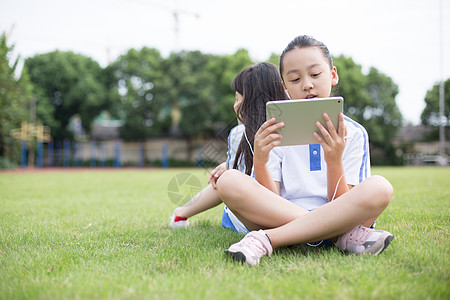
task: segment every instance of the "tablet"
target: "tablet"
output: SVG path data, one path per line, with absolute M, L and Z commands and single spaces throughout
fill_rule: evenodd
M 297 100 L 270 101 L 266 103 L 266 113 L 267 119 L 275 117 L 278 122 L 283 121 L 286 125 L 278 131 L 283 136 L 281 140 L 281 146 L 310 144 L 317 144 L 318 142 L 312 133 L 316 132 L 320 133 L 315 123 L 318 121 L 324 124 L 323 113 L 327 113 L 336 129 L 338 128 L 338 123 L 339 113 L 343 111 L 343 103 L 344 101 L 342 97 L 333 97 L 329 98 L 319 98 L 308 100 L 307 99 Z

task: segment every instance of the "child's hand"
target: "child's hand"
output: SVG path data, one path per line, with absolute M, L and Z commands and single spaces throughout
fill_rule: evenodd
M 323 117 L 325 122 L 326 128 L 319 122 L 316 123 L 316 125 L 319 129 L 322 135 L 322 136 L 315 132 L 314 135 L 316 139 L 321 145 L 324 151 L 324 158 L 328 166 L 332 163 L 342 163 L 342 155 L 345 148 L 346 140 L 345 142 L 346 128 L 344 122 L 344 116 L 341 112 L 339 115 L 338 129 L 337 132 L 333 124 L 328 115 L 324 112 Z
M 254 165 L 264 165 L 268 162 L 270 150 L 271 150 L 275 147 L 280 145 L 282 136 L 276 131 L 283 127 L 284 127 L 284 122 L 279 122 L 277 123 L 275 118 L 271 118 L 262 125 L 258 130 L 255 135 L 254 142 L 254 157 L 253 159 Z
M 218 179 L 227 169 L 226 163 L 224 162 L 216 167 L 209 175 L 208 179 L 208 183 L 212 183 L 211 184 L 214 189 L 216 188 L 216 183 Z

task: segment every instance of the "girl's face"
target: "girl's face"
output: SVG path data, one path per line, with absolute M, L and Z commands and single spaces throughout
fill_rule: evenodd
M 305 48 L 296 48 L 286 53 L 283 59 L 283 77 L 285 86 L 289 93 L 292 99 L 303 99 L 322 98 L 329 97 L 331 93 L 331 87 L 339 82 L 336 67 L 331 68 L 319 47 L 307 47 Z

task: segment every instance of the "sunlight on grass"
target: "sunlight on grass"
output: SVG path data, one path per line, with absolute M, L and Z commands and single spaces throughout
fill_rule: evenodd
M 171 230 L 168 226 L 168 218 L 176 205 L 168 198 L 168 183 L 178 174 L 186 172 L 197 178 L 206 187 L 207 172 L 201 169 L 135 170 L 43 172 L 0 172 L 0 299 L 52 299 L 56 298 L 93 299 L 179 298 L 192 299 L 245 299 L 249 298 L 280 299 L 284 298 L 333 299 L 449 299 L 449 251 L 450 168 L 375 168 L 372 173 L 386 176 L 392 183 L 396 191 L 392 203 L 377 222 L 377 227 L 391 231 L 396 237 L 387 250 L 377 257 L 361 257 L 343 254 L 335 248 L 314 249 L 298 246 L 279 249 L 269 258 L 264 258 L 259 267 L 251 268 L 232 262 L 224 256 L 224 250 L 231 244 L 239 240 L 241 236 L 220 227 L 222 205 L 191 219 L 191 228 L 187 230 Z M 180 191 L 189 192 L 192 187 L 183 187 Z

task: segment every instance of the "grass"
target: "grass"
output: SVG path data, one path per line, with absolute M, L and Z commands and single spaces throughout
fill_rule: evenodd
M 208 173 L 201 169 L 167 169 L 40 172 L 0 172 L 0 299 L 174 299 L 295 299 L 446 299 L 450 299 L 449 278 L 450 247 L 449 242 L 450 168 L 374 168 L 372 173 L 385 175 L 395 187 L 394 200 L 377 222 L 377 227 L 391 231 L 396 237 L 387 250 L 377 257 L 363 257 L 342 254 L 334 248 L 311 249 L 298 246 L 276 250 L 272 257 L 263 259 L 260 266 L 251 268 L 235 263 L 224 256 L 223 251 L 242 236 L 220 227 L 221 206 L 192 218 L 190 230 L 172 230 L 167 227 L 168 217 L 176 205 L 170 201 L 167 192 L 168 183 L 179 173 L 191 173 L 204 183 Z

